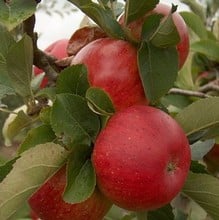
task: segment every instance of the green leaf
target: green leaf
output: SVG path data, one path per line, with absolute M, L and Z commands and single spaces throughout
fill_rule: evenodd
M 134 212 L 130 212 L 115 205 L 113 205 L 111 209 L 109 211 L 104 218 L 104 220 L 136 220 L 136 213 Z
M 100 126 L 100 122 L 98 116 L 89 109 L 86 99 L 80 96 L 75 95 L 71 94 L 62 94 L 57 94 L 57 98 L 53 105 L 51 113 L 51 125 L 54 131 L 59 135 L 63 135 L 63 140 L 65 144 L 73 146 L 82 145 L 89 145 L 96 137 L 99 131 Z
M 85 66 L 83 65 L 73 65 L 63 70 L 60 74 L 58 78 L 56 86 L 57 86 L 57 93 L 69 93 L 78 95 L 85 96 L 86 90 L 88 89 L 89 85 L 87 77 L 87 71 Z
M 115 111 L 112 101 L 108 95 L 105 91 L 99 88 L 91 87 L 87 90 L 86 95 L 86 97 L 92 110 L 98 114 L 102 115 L 109 116 L 113 115 Z
M 150 220 L 156 220 L 160 219 L 165 220 L 173 220 L 174 218 L 173 211 L 171 205 L 167 205 L 163 207 L 153 211 L 150 211 L 149 210 L 148 215 L 147 219 Z
M 5 177 L 6 177 L 13 167 L 13 165 L 19 157 L 17 157 L 13 158 L 14 159 L 8 161 L 2 165 L 0 165 L 0 183 L 2 182 Z
M 67 184 L 64 192 L 63 197 L 66 202 L 73 203 L 74 196 L 76 196 L 71 192 L 76 190 L 78 189 L 74 189 L 75 185 L 75 181 L 82 167 L 86 161 L 90 156 L 92 149 L 90 146 L 76 146 L 72 154 L 71 154 L 67 163 Z
M 152 14 L 151 16 L 150 14 L 144 22 L 142 27 L 141 38 L 141 39 L 145 41 L 149 41 L 152 37 L 155 32 L 158 28 L 160 24 L 161 20 L 163 17 L 163 15 L 159 14 Z
M 36 7 L 36 1 L 32 0 L 11 0 L 9 1 L 0 1 L 0 24 L 1 24 L 7 28 L 10 31 L 18 25 L 35 13 Z
M 206 155 L 214 145 L 215 144 L 215 140 L 214 139 L 210 139 L 208 140 L 202 141 L 198 141 L 195 143 L 191 145 L 192 160 L 202 160 L 205 154 Z
M 18 152 L 20 154 L 29 149 L 36 146 L 36 145 L 45 143 L 50 142 L 52 142 L 56 137 L 53 131 L 49 125 L 41 125 L 41 126 L 31 129 L 27 134 L 27 135 L 24 141 L 23 141 L 19 147 Z
M 68 162 L 67 173 L 68 171 L 67 180 L 67 184 L 63 197 L 65 201 L 72 204 L 75 203 L 79 203 L 84 201 L 91 196 L 95 188 L 96 183 L 96 179 L 94 169 L 93 169 L 91 161 L 87 159 L 90 155 L 91 153 L 91 149 L 87 147 L 83 147 L 83 148 L 73 152 L 71 157 L 69 161 Z
M 4 57 L 4 61 L 10 48 L 15 42 L 15 41 L 12 34 L 3 27 L 0 24 L 0 37 L 1 41 L 0 48 L 0 54 Z
M 45 97 L 49 99 L 54 102 L 56 98 L 56 88 L 52 87 L 48 87 L 46 88 L 40 89 L 40 91 L 34 96 L 39 97 Z
M 156 4 L 160 3 L 159 2 L 158 0 L 144 0 L 138 1 L 132 0 L 128 0 L 126 1 L 125 12 L 125 23 L 127 24 L 141 17 L 154 8 L 155 8 Z
M 198 161 L 191 161 L 190 170 L 191 171 L 194 173 L 201 173 L 204 174 L 202 173 L 207 174 L 209 173 L 207 171 L 205 165 L 202 164 Z
M 164 96 L 160 99 L 161 103 L 162 104 L 167 108 L 169 113 L 171 114 L 175 114 L 179 112 L 184 108 L 190 104 L 191 104 L 191 100 L 187 97 L 182 95 L 172 94 L 168 94 Z
M 31 211 L 30 207 L 27 201 L 26 201 L 21 208 L 14 213 L 13 214 L 8 220 L 33 220 L 29 218 Z
M 143 220 L 147 219 L 148 216 L 148 212 L 146 211 L 138 211 L 137 213 L 136 211 L 136 216 L 137 220 Z
M 108 4 L 110 0 L 99 0 L 97 1 L 101 4 L 99 5 L 103 5 L 104 7 L 108 5 L 106 4 Z
M 45 124 L 50 125 L 50 118 L 51 108 L 53 107 L 50 106 L 46 106 L 48 107 L 44 107 L 40 112 L 40 115 L 39 116 L 41 121 Z
M 174 47 L 164 48 L 166 49 L 156 47 L 149 43 L 143 42 L 138 52 L 138 62 L 140 73 L 141 80 L 143 84 L 144 90 L 147 97 L 152 103 L 158 101 L 161 97 L 167 93 L 170 88 L 172 88 L 176 79 L 178 70 L 178 57 L 176 49 Z
M 9 51 L 7 58 L 7 67 L 9 76 L 12 84 L 15 90 L 20 96 L 24 98 L 28 98 L 33 96 L 31 88 L 32 65 L 33 63 L 33 54 L 32 41 L 30 37 L 26 35 L 19 41 L 19 42 L 13 45 Z
M 104 30 L 110 37 L 121 39 L 125 39 L 125 34 L 121 26 L 117 21 L 112 12 L 109 8 L 102 8 L 100 5 L 93 2 L 89 0 L 81 0 L 83 1 L 77 0 L 67 0 L 69 1 L 79 8 L 80 10 L 93 20 L 96 24 L 100 26 L 100 28 Z
M 74 198 L 70 200 L 72 201 L 70 202 L 77 203 L 84 201 L 90 197 L 94 191 L 96 184 L 96 178 L 94 169 L 92 165 L 91 160 L 87 160 L 83 166 L 82 167 L 78 175 L 75 180 L 74 185 L 74 187 L 71 193 L 74 195 Z
M 11 114 L 5 123 L 5 124 L 3 128 L 3 136 L 5 140 L 5 144 L 6 146 L 10 145 L 12 140 L 21 132 L 21 130 L 28 127 L 34 122 L 32 118 L 27 115 L 23 110 L 19 111 L 17 115 L 13 114 Z
M 194 58 L 193 55 L 193 53 L 189 53 L 188 57 L 187 58 L 185 63 L 181 69 L 179 70 L 176 82 L 175 83 L 176 86 L 182 89 L 193 90 L 195 90 L 196 89 L 194 83 L 192 72 L 193 63 L 192 63 Z
M 166 18 L 162 20 L 159 26 L 153 35 L 151 39 L 151 43 L 156 46 L 159 47 L 163 47 L 163 48 L 171 46 L 176 46 L 179 41 L 180 41 L 180 37 L 178 33 L 177 29 L 173 21 L 172 14 L 173 13 L 176 11 L 177 7 L 178 6 L 172 6 L 172 8 L 169 14 Z
M 1 100 L 8 95 L 15 95 L 15 91 L 11 87 L 0 84 L 0 103 L 1 105 Z
M 183 12 L 180 13 L 180 14 L 183 18 L 189 28 L 191 28 L 192 31 L 201 39 L 207 39 L 208 37 L 208 35 L 206 27 L 201 19 L 197 14 L 185 11 Z
M 214 219 L 219 219 L 219 184 L 218 179 L 212 176 L 205 174 L 198 174 L 192 173 L 190 172 L 188 177 L 183 188 L 183 193 L 184 193 L 196 202 Z
M 15 42 L 15 41 L 10 33 L 0 26 L 0 37 L 1 41 L 0 46 L 0 84 L 2 84 L 6 86 L 11 87 L 11 84 L 9 78 L 7 69 L 6 60 L 7 55 L 10 48 Z
M 187 135 L 188 136 L 208 128 L 216 126 L 219 124 L 219 97 L 211 97 L 209 98 L 201 99 L 193 103 L 179 112 L 175 118 L 184 130 Z
M 201 40 L 197 42 L 194 42 L 191 46 L 191 50 L 195 52 L 200 53 L 206 56 L 211 60 L 214 61 L 219 62 L 219 43 L 217 41 L 211 40 L 207 39 L 209 40 Z
M 8 160 L 5 158 L 6 157 L 0 154 L 0 166 L 1 166 Z
M 7 176 L 0 184 L 0 219 L 7 219 L 11 217 L 19 208 L 23 206 L 24 202 L 29 198 L 34 191 L 38 189 L 45 180 L 57 171 L 57 170 L 65 161 L 68 155 L 67 151 L 63 150 L 65 149 L 59 145 L 51 143 L 39 145 L 24 152 L 19 159 L 15 162 L 11 171 Z
M 203 139 L 207 139 L 218 138 L 219 136 L 219 125 L 208 129 L 205 134 L 204 133 Z
M 194 0 L 181 0 L 182 3 L 187 4 L 192 12 L 193 13 L 199 16 L 200 18 L 203 22 L 206 21 L 206 6 L 205 8 L 204 4 L 200 4 L 198 1 Z M 211 3 L 209 2 L 209 4 L 213 4 Z

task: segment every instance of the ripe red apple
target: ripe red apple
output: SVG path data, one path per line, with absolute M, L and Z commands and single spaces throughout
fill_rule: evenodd
M 137 63 L 137 52 L 136 48 L 129 43 L 125 41 L 107 38 L 103 38 L 94 41 L 90 43 L 84 47 L 77 53 L 72 62 L 74 64 L 82 63 L 86 65 L 88 72 L 88 77 L 90 85 L 95 87 L 99 87 L 103 89 L 108 93 L 111 98 L 116 110 L 120 110 L 125 108 L 134 104 L 147 104 L 148 102 L 145 96 L 144 92 L 140 78 Z
M 182 17 L 178 12 L 174 12 L 173 15 L 173 20 L 178 32 L 180 37 L 180 41 L 177 45 L 177 49 L 179 57 L 179 69 L 182 67 L 185 62 L 189 52 L 189 33 L 186 25 Z M 149 15 L 157 13 L 166 16 L 170 13 L 171 9 L 171 6 L 161 3 L 159 3 L 153 10 L 142 17 L 134 21 L 127 25 L 127 28 L 129 28 L 133 37 L 137 40 L 140 40 L 141 33 L 142 29 L 142 25 Z M 124 16 L 121 16 L 119 20 L 120 24 L 124 25 Z
M 191 158 L 189 144 L 184 132 L 174 119 L 167 114 L 157 108 L 141 105 L 135 105 L 116 113 L 110 118 L 106 126 L 97 137 L 92 156 L 92 160 L 96 173 L 98 185 L 103 194 L 107 197 L 114 203 L 122 208 L 130 210 L 152 210 L 160 207 L 170 202 L 180 191 L 187 177 L 190 165 Z
M 207 166 L 207 169 L 212 173 L 218 173 L 219 171 L 219 144 L 215 144 L 209 152 L 205 155 L 203 159 Z
M 40 220 L 40 219 L 32 209 L 30 212 L 30 216 L 31 220 Z
M 66 39 L 61 39 L 54 42 L 45 49 L 45 52 L 50 55 L 54 56 L 55 58 L 60 59 L 64 58 L 68 56 L 67 51 L 68 41 L 70 40 Z M 46 77 L 45 76 L 42 82 L 40 87 L 43 88 L 47 85 L 48 81 L 48 78 Z M 34 74 L 37 75 L 43 72 L 43 70 L 35 66 L 34 69 Z
M 41 219 L 46 220 L 101 220 L 111 207 L 111 202 L 103 196 L 97 188 L 95 190 L 91 197 L 85 201 L 81 203 L 75 204 L 71 204 L 67 203 L 63 200 L 62 196 L 66 183 L 66 176 L 65 167 L 63 167 L 53 176 L 44 184 L 31 196 L 29 200 L 29 204 L 31 208 Z

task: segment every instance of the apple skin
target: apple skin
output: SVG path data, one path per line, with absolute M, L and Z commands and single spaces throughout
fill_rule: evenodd
M 93 194 L 85 201 L 81 203 L 75 204 L 68 204 L 62 199 L 62 195 L 66 184 L 66 170 L 64 166 L 44 184 L 32 195 L 28 201 L 31 208 L 36 214 L 40 218 L 44 220 L 73 220 L 71 219 L 78 220 L 101 220 L 111 207 L 112 203 L 102 195 L 98 189 L 96 188 Z
M 173 20 L 178 32 L 180 37 L 180 41 L 177 45 L 177 49 L 179 57 L 179 69 L 183 66 L 185 62 L 189 52 L 189 45 L 190 47 L 189 40 L 189 34 L 188 29 L 185 22 L 182 17 L 178 12 L 174 12 L 172 16 L 173 16 Z M 140 40 L 141 33 L 142 29 L 142 25 L 149 15 L 157 13 L 166 16 L 170 13 L 171 8 L 172 7 L 166 4 L 160 3 L 156 5 L 156 6 L 153 10 L 142 17 L 134 21 L 127 25 L 127 27 L 131 32 L 132 36 L 137 40 Z M 124 16 L 120 16 L 119 23 L 124 26 Z
M 72 65 L 82 63 L 87 67 L 88 73 L 88 79 L 91 86 L 101 88 L 108 93 L 117 111 L 121 110 L 130 106 L 134 104 L 148 104 L 148 100 L 145 96 L 139 74 L 137 62 L 137 52 L 136 48 L 126 41 L 114 39 L 106 38 L 101 38 L 103 39 L 98 39 L 90 43 L 81 49 L 76 55 L 72 61 Z
M 115 113 L 109 120 L 105 128 L 101 131 L 96 140 L 92 157 L 92 162 L 96 172 L 98 186 L 102 193 L 114 203 L 120 207 L 129 210 L 137 211 L 157 209 L 170 202 L 181 190 L 187 177 L 188 172 L 190 167 L 191 155 L 189 144 L 184 132 L 174 119 L 162 111 L 153 107 L 140 105 L 134 105 L 122 111 Z
M 30 216 L 31 220 L 40 220 L 40 219 L 32 209 L 30 212 Z
M 68 56 L 67 52 L 67 48 L 69 40 L 67 39 L 61 39 L 54 42 L 46 48 L 44 52 L 45 52 L 50 55 L 54 56 L 55 58 L 60 59 L 64 58 Z M 43 88 L 47 85 L 48 81 L 48 78 L 46 77 L 44 77 L 40 86 L 42 88 Z M 34 66 L 34 74 L 37 75 L 45 71 L 42 71 L 44 70 L 37 68 L 39 67 Z
M 219 144 L 215 144 L 212 148 L 203 158 L 203 159 L 207 166 L 208 171 L 214 174 L 215 172 L 215 174 L 219 172 Z

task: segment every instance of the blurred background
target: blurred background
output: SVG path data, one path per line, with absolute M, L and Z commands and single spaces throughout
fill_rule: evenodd
M 80 25 L 83 19 L 83 13 L 66 0 L 42 0 L 38 7 L 36 15 L 36 23 L 35 30 L 39 35 L 38 46 L 40 49 L 44 49 L 50 44 L 56 40 L 63 38 L 69 38 L 72 34 Z M 178 11 L 189 10 L 187 5 L 182 3 L 177 0 L 160 0 L 160 2 L 166 3 L 171 5 L 172 4 L 178 5 Z M 121 4 L 123 1 L 121 0 Z

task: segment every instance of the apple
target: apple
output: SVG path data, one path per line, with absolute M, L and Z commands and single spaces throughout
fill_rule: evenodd
M 111 207 L 112 203 L 102 195 L 98 189 L 96 188 L 93 194 L 85 201 L 81 203 L 73 204 L 66 203 L 63 199 L 62 196 L 66 183 L 66 170 L 64 166 L 55 174 L 32 195 L 28 201 L 31 208 L 36 215 L 40 218 L 44 220 L 101 220 Z
M 40 219 L 32 209 L 30 212 L 30 216 L 31 220 L 40 220 Z
M 92 156 L 92 162 L 96 173 L 97 181 L 99 188 L 103 194 L 119 207 L 129 210 L 137 211 L 157 209 L 169 203 L 181 190 L 187 177 L 188 172 L 190 167 L 191 155 L 189 144 L 186 136 L 184 132 L 174 119 L 164 112 L 156 108 L 142 105 L 134 105 L 121 111 L 117 112 L 111 117 L 103 130 L 99 134 L 96 140 Z
M 178 32 L 180 37 L 180 41 L 177 45 L 177 49 L 179 57 L 179 69 L 182 67 L 185 62 L 189 52 L 189 34 L 187 26 L 182 17 L 178 12 L 174 12 L 172 16 L 173 16 L 173 20 Z M 134 21 L 127 25 L 127 27 L 130 31 L 132 35 L 137 41 L 140 40 L 142 28 L 144 22 L 150 14 L 155 14 L 155 13 L 164 15 L 164 17 L 168 15 L 169 14 L 171 10 L 171 6 L 161 3 L 159 3 L 154 9 L 145 15 L 135 21 Z M 124 25 L 124 15 L 120 17 L 119 22 L 123 27 Z
M 50 55 L 56 57 L 54 58 L 60 59 L 64 58 L 68 56 L 67 51 L 68 41 L 70 40 L 66 39 L 61 39 L 54 42 L 45 49 L 45 52 Z M 44 77 L 40 86 L 42 88 L 43 88 L 47 85 L 48 81 L 48 78 L 46 77 Z M 44 70 L 37 68 L 39 67 L 34 66 L 34 74 L 37 75 L 45 71 L 42 71 Z
M 207 166 L 208 171 L 210 171 L 212 173 L 218 173 L 219 171 L 219 144 L 215 144 L 212 148 L 203 158 L 203 159 Z
M 108 38 L 102 38 L 94 41 L 88 44 L 80 50 L 72 60 L 72 64 L 83 64 L 87 67 L 88 73 L 88 79 L 91 86 L 101 88 L 107 92 L 112 100 L 116 110 L 118 111 L 128 107 L 134 104 L 146 104 L 149 102 L 145 96 L 139 74 L 137 62 L 137 52 L 136 48 L 126 41 Z

